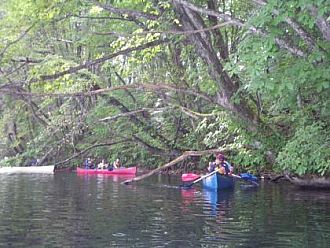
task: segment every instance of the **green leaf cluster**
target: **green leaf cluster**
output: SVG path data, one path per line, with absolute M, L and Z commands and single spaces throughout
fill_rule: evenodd
M 299 175 L 311 174 L 315 174 L 326 175 L 330 173 L 330 135 L 329 130 L 325 130 L 325 124 L 318 122 L 309 125 L 303 126 L 297 129 L 294 135 L 290 138 L 286 144 L 280 152 L 277 158 L 279 169 L 286 170 L 292 173 L 295 173 Z

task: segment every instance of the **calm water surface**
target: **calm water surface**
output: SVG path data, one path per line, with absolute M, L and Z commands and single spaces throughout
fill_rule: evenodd
M 0 247 L 330 247 L 330 192 L 306 191 L 298 190 L 289 185 L 261 184 L 258 189 L 242 187 L 237 183 L 235 190 L 216 193 L 205 191 L 198 186 L 191 190 L 182 190 L 176 187 L 180 182 L 178 177 L 156 176 L 134 185 L 120 185 L 122 179 L 104 175 L 79 176 L 74 173 L 61 173 L 53 175 L 0 175 Z

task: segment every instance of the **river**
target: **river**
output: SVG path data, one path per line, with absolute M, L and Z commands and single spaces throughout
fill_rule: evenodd
M 53 175 L 0 175 L 0 247 L 330 247 L 330 192 L 307 191 L 299 190 L 288 184 L 275 185 L 265 182 L 257 188 L 246 187 L 237 181 L 234 190 L 217 193 L 203 190 L 198 184 L 192 190 L 183 190 L 177 187 L 181 182 L 177 176 L 155 176 L 133 185 L 121 185 L 122 178 L 103 175 L 77 175 L 73 173 L 58 173 Z

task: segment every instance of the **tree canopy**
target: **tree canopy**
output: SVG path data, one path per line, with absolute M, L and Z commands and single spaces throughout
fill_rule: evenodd
M 8 165 L 26 164 L 29 159 L 39 157 L 41 163 L 60 163 L 71 157 L 78 161 L 88 153 L 96 157 L 111 160 L 121 156 L 125 163 L 139 163 L 151 168 L 170 160 L 189 150 L 222 149 L 238 167 L 252 171 L 289 171 L 300 175 L 307 174 L 325 175 L 330 173 L 329 106 L 330 84 L 329 56 L 330 46 L 330 6 L 326 0 L 309 1 L 303 0 L 204 0 L 37 0 L 2 0 L 0 6 L 0 152 L 1 164 Z

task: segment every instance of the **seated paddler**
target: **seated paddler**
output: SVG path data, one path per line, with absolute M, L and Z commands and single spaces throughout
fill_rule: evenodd
M 225 174 L 227 175 L 232 173 L 233 172 L 233 168 L 230 163 L 226 160 L 225 156 L 221 153 L 219 153 L 215 155 L 216 158 L 214 162 L 210 162 L 208 166 L 208 170 L 209 172 L 213 172 L 216 169 L 218 169 L 220 174 Z

